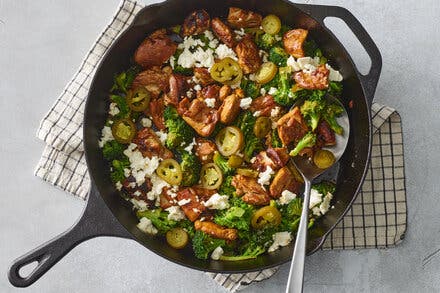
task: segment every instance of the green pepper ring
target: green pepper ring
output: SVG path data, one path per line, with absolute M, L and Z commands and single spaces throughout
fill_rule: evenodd
M 111 129 L 112 129 L 112 134 L 115 140 L 120 143 L 125 144 L 126 144 L 130 143 L 136 134 L 136 127 L 134 123 L 129 119 L 128 118 L 124 118 L 119 120 L 114 121 L 114 122 Z M 127 132 L 128 129 L 128 134 Z

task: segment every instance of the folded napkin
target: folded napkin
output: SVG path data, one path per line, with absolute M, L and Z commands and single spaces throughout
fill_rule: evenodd
M 362 189 L 351 209 L 330 235 L 323 245 L 323 249 L 384 248 L 394 246 L 403 240 L 406 228 L 406 201 L 403 145 L 400 115 L 392 108 L 373 103 L 372 110 L 374 131 L 371 163 Z M 36 135 L 47 144 L 35 171 L 35 175 L 75 196 L 85 199 L 89 189 L 90 181 L 87 171 L 82 140 L 82 127 L 85 101 L 90 83 L 100 59 L 119 34 L 131 23 L 135 15 L 143 6 L 133 1 L 123 0 L 110 24 L 106 27 L 88 53 L 80 67 L 57 100 L 41 122 Z M 222 274 L 206 273 L 229 291 L 234 292 L 254 282 L 270 278 L 278 269 L 272 268 L 253 273 L 239 274 Z

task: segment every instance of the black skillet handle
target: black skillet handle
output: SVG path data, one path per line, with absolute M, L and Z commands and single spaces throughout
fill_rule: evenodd
M 113 216 L 92 184 L 88 197 L 88 201 L 80 219 L 70 229 L 44 244 L 22 256 L 14 260 L 8 272 L 8 277 L 11 284 L 17 287 L 26 287 L 34 283 L 64 256 L 76 246 L 82 242 L 97 236 L 114 236 L 127 238 L 131 238 L 129 233 L 125 229 Z M 38 266 L 28 275 L 24 277 L 20 276 L 19 272 L 21 268 L 36 261 Z
M 372 104 L 377 84 L 380 76 L 382 65 L 382 58 L 378 48 L 373 40 L 356 17 L 349 11 L 343 7 L 322 5 L 302 4 L 297 4 L 298 7 L 313 17 L 325 27 L 324 20 L 327 17 L 336 17 L 342 19 L 358 39 L 368 54 L 371 59 L 371 67 L 369 73 L 365 75 L 362 74 L 356 69 L 359 76 L 367 99 L 370 104 Z

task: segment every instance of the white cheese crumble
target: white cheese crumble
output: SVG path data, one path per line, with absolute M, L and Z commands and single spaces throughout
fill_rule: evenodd
M 292 237 L 290 232 L 276 232 L 272 237 L 274 241 L 272 245 L 269 247 L 268 252 L 273 252 L 280 248 L 281 247 L 286 246 L 292 241 Z
M 137 225 L 138 228 L 142 231 L 148 234 L 153 234 L 151 235 L 157 234 L 158 230 L 154 227 L 150 219 L 144 217 L 142 218 L 141 218 L 139 223 Z
M 277 93 L 278 91 L 278 89 L 274 87 L 271 87 L 268 92 L 269 95 L 273 95 Z
M 269 185 L 270 184 L 271 176 L 275 173 L 271 167 L 269 166 L 267 166 L 265 171 L 259 173 L 258 183 L 263 186 L 265 185 Z
M 116 103 L 112 102 L 111 104 L 110 102 L 109 110 L 109 114 L 112 116 L 114 116 L 120 113 L 120 112 L 119 108 L 118 108 Z
M 266 90 L 263 88 L 260 89 L 260 93 L 262 96 L 266 95 Z
M 296 194 L 288 190 L 284 190 L 281 194 L 281 196 L 278 200 L 278 203 L 281 205 L 285 205 L 289 204 L 292 200 L 296 198 L 297 196 Z
M 147 194 L 147 198 L 150 200 L 158 199 L 160 194 L 162 193 L 164 187 L 170 187 L 170 186 L 167 182 L 162 179 L 157 175 L 155 173 L 151 175 L 150 174 L 151 189 Z
M 143 200 L 138 200 L 134 198 L 133 198 L 129 201 L 133 204 L 134 208 L 142 211 L 143 210 L 147 210 L 148 208 L 148 207 L 147 203 Z
M 254 117 L 259 117 L 261 115 L 261 111 L 255 111 L 253 114 Z
M 191 200 L 189 199 L 183 199 L 179 201 L 178 200 L 178 205 L 181 206 L 183 206 L 191 202 Z
M 244 98 L 243 97 L 240 101 L 240 108 L 244 109 L 248 109 L 251 106 L 252 102 L 252 98 L 248 97 Z
M 192 153 L 192 151 L 195 145 L 196 145 L 196 141 L 194 137 L 192 141 L 186 148 L 185 146 L 184 150 L 190 153 Z
M 229 57 L 234 60 L 238 60 L 236 53 L 230 48 L 226 45 L 225 44 L 221 44 L 215 49 L 215 53 L 218 59 L 222 59 L 228 57 Z
M 311 195 L 309 207 L 312 211 L 314 215 L 319 216 L 326 214 L 330 208 L 330 203 L 333 197 L 332 193 L 327 193 L 325 196 L 314 189 L 311 189 Z
M 312 57 L 306 57 L 298 58 L 297 60 L 292 56 L 290 56 L 287 61 L 287 65 L 291 67 L 293 72 L 294 71 L 299 71 L 303 70 L 305 72 L 309 73 L 315 71 L 320 64 L 320 58 L 318 57 L 310 58 Z M 331 81 L 335 81 L 339 82 L 343 80 L 343 78 L 339 71 L 336 70 L 332 68 L 329 64 L 325 64 L 326 67 L 329 71 L 329 80 Z
M 204 44 L 201 40 L 195 39 L 190 36 L 184 38 L 184 41 L 177 47 L 184 50 L 178 57 L 177 64 L 184 68 L 201 67 L 205 67 L 210 68 L 214 63 L 214 51 L 210 48 L 205 50 L 202 48 Z M 190 49 L 193 49 L 196 48 L 192 53 Z
M 154 156 L 150 159 L 147 157 L 144 158 L 141 152 L 137 149 L 137 145 L 132 143 L 128 147 L 123 153 L 127 156 L 130 162 L 131 175 L 135 178 L 137 184 L 140 185 L 144 183 L 146 176 L 150 176 L 154 173 L 157 168 L 159 164 L 159 157 Z
M 322 202 L 319 207 L 320 211 L 322 215 L 326 214 L 330 208 L 330 203 L 333 197 L 334 196 L 330 193 L 327 193 L 324 197 L 323 201 Z
M 155 132 L 162 144 L 166 144 L 165 143 L 167 139 L 168 134 L 165 132 L 161 131 L 157 131 Z
M 152 121 L 148 118 L 142 118 L 141 121 L 141 125 L 146 128 L 150 128 L 152 125 Z
M 219 247 L 215 248 L 211 255 L 211 258 L 214 260 L 219 260 L 221 256 L 222 256 L 224 252 L 222 248 L 223 247 L 217 246 Z
M 277 106 L 272 109 L 270 114 L 272 118 L 273 118 L 277 117 L 280 113 L 281 108 Z
M 120 181 L 119 181 L 115 183 L 115 186 L 118 191 L 121 191 L 123 186 Z
M 200 84 L 196 84 L 194 87 L 195 92 L 196 91 L 200 91 L 202 89 Z
M 339 82 L 343 80 L 343 78 L 340 72 L 334 69 L 328 64 L 326 64 L 326 67 L 329 71 L 329 79 L 330 81 L 334 81 Z
M 214 108 L 215 106 L 216 99 L 214 98 L 206 98 L 204 101 L 206 105 L 210 108 Z
M 99 147 L 101 148 L 109 141 L 115 140 L 114 139 L 114 137 L 113 137 L 111 128 L 107 126 L 104 126 L 102 130 L 101 137 L 101 138 L 98 143 Z
M 185 215 L 179 206 L 172 206 L 166 209 L 165 209 L 168 213 L 169 211 L 168 218 L 170 220 L 179 221 L 185 219 Z
M 214 209 L 221 210 L 228 208 L 229 206 L 228 198 L 230 198 L 226 195 L 221 195 L 217 193 L 215 193 L 203 204 L 210 209 Z
M 169 63 L 172 69 L 174 70 L 175 64 L 175 60 L 176 62 L 174 55 L 172 55 L 169 59 Z
M 310 200 L 309 205 L 309 209 L 311 209 L 317 205 L 321 203 L 323 195 L 316 190 L 315 189 L 311 189 Z

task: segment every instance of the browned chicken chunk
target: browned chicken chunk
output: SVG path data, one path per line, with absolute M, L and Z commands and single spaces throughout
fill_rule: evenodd
M 302 184 L 299 182 L 297 182 L 288 167 L 282 167 L 276 174 L 271 184 L 269 189 L 270 191 L 270 195 L 274 198 L 279 198 L 284 190 L 288 190 L 294 193 L 298 193 L 300 190 Z
M 197 91 L 197 98 L 203 101 L 206 99 L 215 99 L 215 108 L 217 108 L 221 105 L 219 97 L 220 86 L 216 84 L 212 84 L 205 87 L 204 87 L 199 91 Z
M 194 222 L 206 208 L 202 203 L 198 197 L 194 189 L 192 188 L 187 188 L 180 190 L 177 194 L 177 199 L 179 202 L 182 201 L 186 204 L 180 204 L 181 207 L 186 216 L 190 221 Z
M 304 120 L 300 112 L 299 106 L 295 108 L 280 118 L 277 122 L 277 128 L 280 139 L 284 146 L 288 146 L 291 142 L 297 142 L 307 133 L 308 129 L 307 125 Z
M 220 89 L 219 93 L 219 97 L 220 101 L 222 101 L 228 96 L 232 93 L 232 91 L 231 87 L 227 85 L 223 85 Z
M 253 112 L 259 111 L 259 116 L 271 117 L 271 112 L 277 105 L 272 95 L 265 95 L 257 98 L 253 100 L 250 109 Z
M 242 195 L 242 200 L 249 204 L 256 205 L 265 205 L 269 203 L 270 199 L 267 193 L 263 188 L 257 181 L 255 178 L 245 176 L 241 175 L 235 175 L 232 180 L 231 184 L 236 188 L 236 192 L 238 196 Z
M 259 27 L 261 24 L 262 20 L 262 16 L 256 12 L 244 10 L 236 7 L 231 7 L 230 6 L 228 15 L 227 20 L 230 25 L 235 28 L 244 28 Z
M 317 145 L 324 146 L 332 146 L 336 144 L 336 139 L 335 134 L 328 124 L 325 120 L 321 120 L 318 125 L 316 130 L 317 134 Z
M 150 128 L 144 128 L 138 132 L 133 140 L 133 143 L 137 144 L 139 150 L 144 157 L 152 158 L 154 156 L 158 156 L 164 159 L 171 158 L 173 157 L 173 153 L 161 144 L 161 142 L 155 132 Z
M 241 39 L 235 47 L 235 51 L 238 57 L 238 62 L 244 74 L 254 73 L 258 71 L 262 63 L 261 58 L 259 54 L 259 50 L 255 43 L 251 38 L 250 35 L 247 35 Z
M 315 71 L 309 73 L 301 71 L 294 73 L 293 77 L 295 81 L 300 87 L 304 89 L 315 90 L 323 90 L 328 88 L 329 82 L 328 78 L 329 76 L 329 71 L 324 65 L 320 65 Z
M 205 102 L 199 99 L 194 99 L 191 103 L 188 98 L 184 98 L 179 104 L 178 111 L 182 117 L 200 136 L 205 137 L 209 136 L 214 130 L 216 124 L 218 120 L 218 113 L 216 109 L 208 107 Z
M 159 67 L 153 67 L 143 71 L 138 74 L 135 78 L 132 84 L 132 88 L 135 89 L 139 87 L 145 87 L 151 94 L 154 99 L 159 96 L 161 92 L 167 92 L 169 89 L 169 79 L 171 74 L 166 68 L 162 69 Z
M 187 90 L 188 90 L 188 77 L 183 75 L 177 74 L 172 74 L 169 79 L 169 91 L 165 96 L 165 105 L 172 105 L 176 107 L 177 107 L 181 97 L 185 95 Z
M 210 23 L 210 17 L 208 13 L 204 10 L 202 8 L 201 10 L 197 10 L 193 12 L 188 16 L 185 19 L 183 24 L 182 31 L 183 36 L 187 36 L 192 35 L 199 34 L 203 32 L 208 29 L 209 29 Z
M 237 229 L 225 228 L 215 223 L 206 221 L 201 221 L 197 220 L 194 224 L 195 229 L 203 232 L 210 235 L 215 238 L 218 238 L 227 240 L 231 241 L 237 239 L 238 235 Z
M 195 68 L 194 69 L 194 76 L 197 80 L 202 86 L 206 86 L 211 84 L 215 82 L 212 78 L 208 69 L 203 67 L 197 67 Z
M 151 100 L 149 104 L 149 109 L 146 110 L 147 114 L 151 116 L 152 119 L 155 126 L 160 130 L 164 130 L 165 128 L 164 116 L 163 115 L 165 107 L 164 102 L 164 98 L 159 98 L 157 99 Z
M 217 151 L 217 148 L 215 143 L 209 140 L 200 138 L 196 138 L 195 153 L 196 155 L 202 163 L 206 163 L 212 161 L 215 151 Z
M 220 115 L 220 121 L 224 124 L 229 124 L 233 122 L 240 112 L 241 108 L 240 107 L 240 102 L 241 98 L 239 97 L 234 93 L 225 98 L 223 102 L 218 111 L 219 111 Z
M 218 18 L 214 18 L 211 23 L 211 27 L 214 33 L 220 40 L 221 41 L 229 47 L 231 48 L 234 46 L 235 42 L 234 35 L 232 29 L 224 23 Z
M 176 201 L 168 194 L 168 191 L 171 189 L 168 187 L 164 187 L 162 190 L 162 192 L 159 197 L 160 199 L 160 206 L 162 209 L 166 209 L 172 206 L 176 205 Z
M 306 39 L 308 34 L 308 30 L 300 29 L 294 29 L 285 33 L 283 37 L 283 43 L 285 51 L 289 54 L 296 58 L 304 57 L 305 55 L 304 48 L 303 50 L 303 45 Z
M 264 172 L 268 166 L 275 171 L 281 168 L 286 165 L 289 159 L 289 155 L 287 149 L 288 148 L 273 148 L 269 147 L 266 151 L 262 151 L 255 157 L 255 161 L 253 162 L 252 167 L 260 172 Z
M 140 186 L 139 187 L 136 183 L 136 179 L 132 176 L 127 177 L 122 183 L 122 188 L 121 190 L 130 197 L 135 199 L 138 200 L 142 200 L 146 202 L 148 204 L 152 206 L 154 205 L 154 201 L 150 201 L 147 196 L 147 193 L 151 190 L 152 186 L 151 181 L 149 178 L 145 178 L 145 182 Z
M 137 49 L 134 55 L 135 62 L 145 68 L 148 68 L 154 66 L 160 66 L 172 56 L 175 52 L 177 48 L 177 44 L 172 41 L 166 34 L 166 29 L 161 29 L 154 32 L 144 40 L 141 44 Z

